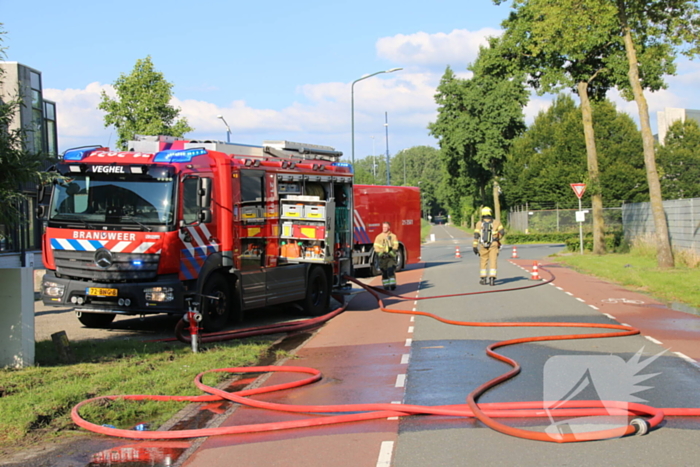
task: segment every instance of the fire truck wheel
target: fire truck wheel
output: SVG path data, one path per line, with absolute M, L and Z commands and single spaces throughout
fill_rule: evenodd
M 77 315 L 78 319 L 82 324 L 88 328 L 103 328 L 109 326 L 114 320 L 116 315 L 112 313 L 90 313 L 78 312 Z
M 214 274 L 203 287 L 201 301 L 202 326 L 206 332 L 214 332 L 222 330 L 228 324 L 232 302 L 232 294 L 230 286 L 224 277 L 219 274 Z M 206 298 L 208 297 L 217 297 L 215 298 Z
M 328 284 L 328 280 L 324 271 L 321 267 L 315 267 L 310 270 L 307 287 L 306 296 L 303 302 L 303 306 L 305 313 L 311 316 L 320 316 L 328 312 L 330 301 L 330 292 Z

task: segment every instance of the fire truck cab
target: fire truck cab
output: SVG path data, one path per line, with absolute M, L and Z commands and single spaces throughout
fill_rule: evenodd
M 73 306 L 81 322 L 88 327 L 109 326 L 116 314 L 141 315 L 158 313 L 183 314 L 186 296 L 193 295 L 200 304 L 205 331 L 221 330 L 231 317 L 241 320 L 245 311 L 282 303 L 299 302 L 310 316 L 328 312 L 332 290 L 349 288 L 343 276 L 352 274 L 353 190 L 351 165 L 339 161 L 341 153 L 330 147 L 284 141 L 265 141 L 261 147 L 212 141 L 179 140 L 164 136 L 142 136 L 129 143 L 127 151 L 113 151 L 100 146 L 67 151 L 55 168 L 62 176 L 53 185 L 43 242 L 43 259 L 47 272 L 43 279 L 42 298 L 46 305 Z

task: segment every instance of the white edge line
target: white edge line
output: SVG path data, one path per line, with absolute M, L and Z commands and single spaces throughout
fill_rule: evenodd
M 401 364 L 408 364 L 410 359 L 410 354 L 403 354 L 401 358 Z
M 584 300 L 580 298 L 576 297 L 576 301 L 577 300 L 581 302 L 585 303 L 585 300 Z
M 617 319 L 613 316 L 607 313 L 603 313 L 604 315 L 613 320 L 615 320 Z
M 376 466 L 379 467 L 390 467 L 393 449 L 394 441 L 383 441 L 380 446 L 380 450 Z
M 675 354 L 685 360 L 692 363 L 696 363 L 696 361 L 690 357 L 680 352 L 672 352 Z
M 397 416 L 393 416 L 391 417 L 387 417 L 387 420 L 397 420 L 400 418 Z M 401 401 L 392 401 L 391 404 L 401 404 Z
M 592 309 L 597 310 L 599 310 L 599 308 L 595 306 L 591 305 L 589 305 Z
M 395 387 L 400 388 L 405 387 L 406 375 L 407 374 L 398 374 L 396 380 Z
M 659 345 L 663 345 L 662 342 L 650 336 L 645 336 L 647 335 L 643 336 L 648 340 L 654 343 Z
M 413 333 L 414 331 L 414 326 L 409 326 L 408 329 L 408 333 Z
M 410 347 L 412 344 L 412 340 L 411 338 L 407 338 L 405 342 L 405 346 Z

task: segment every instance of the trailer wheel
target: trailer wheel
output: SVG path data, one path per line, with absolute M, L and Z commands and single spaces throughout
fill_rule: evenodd
M 113 313 L 86 313 L 78 311 L 77 310 L 76 315 L 81 323 L 85 326 L 89 328 L 103 328 L 109 326 L 114 320 L 116 315 Z
M 319 267 L 313 267 L 309 274 L 307 286 L 306 296 L 303 302 L 303 308 L 306 314 L 313 316 L 320 316 L 324 314 L 328 311 L 330 300 L 330 291 L 327 277 L 323 269 Z
M 221 274 L 215 274 L 206 282 L 202 290 L 202 297 L 200 297 L 200 308 L 202 316 L 202 326 L 205 332 L 214 332 L 222 330 L 228 322 L 231 313 L 232 301 L 232 291 L 229 283 Z
M 404 247 L 400 245 L 397 251 L 396 262 L 396 266 L 395 270 L 398 271 L 403 270 L 405 266 L 405 252 Z
M 377 254 L 373 251 L 370 257 L 370 276 L 376 276 L 381 275 L 381 270 L 379 267 L 379 258 Z

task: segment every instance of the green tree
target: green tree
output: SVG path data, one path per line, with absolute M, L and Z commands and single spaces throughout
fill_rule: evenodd
M 429 126 L 431 133 L 439 139 L 444 161 L 451 179 L 467 177 L 467 182 L 456 186 L 465 185 L 469 190 L 453 192 L 453 200 L 473 194 L 480 204 L 487 204 L 489 199 L 486 192 L 488 185 L 493 189 L 490 195 L 496 217 L 500 218 L 499 182 L 505 160 L 513 140 L 525 129 L 523 109 L 527 102 L 528 95 L 523 84 L 524 77 L 509 57 L 504 55 L 499 38 L 488 38 L 488 47 L 481 47 L 476 61 L 467 68 L 474 73 L 471 79 L 457 80 L 448 67 L 436 97 L 439 108 L 437 121 Z
M 435 97 L 438 107 L 438 119 L 429 125 L 430 133 L 439 140 L 441 162 L 444 169 L 444 185 L 441 191 L 442 198 L 452 213 L 457 214 L 461 212 L 461 199 L 464 194 L 475 190 L 474 172 L 478 170 L 471 158 L 466 157 L 466 140 L 464 128 L 460 123 L 466 110 L 464 99 L 466 91 L 467 82 L 457 78 L 448 65 L 439 85 Z M 452 220 L 459 223 L 459 216 L 455 215 Z
M 41 183 L 49 178 L 49 174 L 42 170 L 47 164 L 49 157 L 40 151 L 28 153 L 25 145 L 26 137 L 23 129 L 18 127 L 15 121 L 22 103 L 18 96 L 4 101 L 0 98 L 0 175 L 0 225 L 13 226 L 29 220 L 20 217 L 20 205 L 27 198 L 20 188 L 29 184 Z M 4 31 L 0 22 L 0 59 L 4 59 L 6 47 L 1 47 Z M 0 89 L 3 85 L 2 78 L 2 70 L 0 70 Z
M 700 153 L 700 127 L 695 120 L 686 120 L 685 122 L 677 121 L 670 126 L 663 146 L 658 147 L 657 159 L 661 174 L 660 184 L 664 199 L 675 199 L 700 197 Z
M 112 125 L 116 128 L 118 137 L 117 146 L 125 150 L 127 142 L 133 139 L 136 134 L 151 135 L 166 135 L 180 137 L 194 129 L 189 126 L 185 118 L 178 119 L 180 111 L 169 104 L 172 97 L 172 84 L 165 80 L 163 74 L 155 70 L 150 55 L 145 58 L 137 60 L 136 64 L 130 75 L 121 74 L 113 85 L 117 95 L 116 99 L 109 98 L 103 90 L 98 108 L 106 112 L 104 119 L 105 127 Z
M 585 137 L 583 130 L 581 112 L 569 95 L 559 95 L 549 109 L 539 113 L 534 122 L 523 135 L 515 141 L 504 170 L 503 190 L 506 201 L 512 206 L 528 203 L 530 207 L 541 208 L 577 208 L 578 202 L 570 187 L 570 183 L 582 180 L 587 172 L 587 159 Z M 618 205 L 623 201 L 639 202 L 648 199 L 640 134 L 631 118 L 627 115 L 619 112 L 609 100 L 593 103 L 593 117 L 601 174 L 600 180 L 601 188 L 608 196 L 609 204 Z
M 502 24 L 506 28 L 505 41 L 529 77 L 529 84 L 535 88 L 539 94 L 556 92 L 566 88 L 572 89 L 580 97 L 587 161 L 587 176 L 585 180 L 587 184 L 587 193 L 591 195 L 593 218 L 593 253 L 605 254 L 603 208 L 597 145 L 593 121 L 592 102 L 603 98 L 607 90 L 614 85 L 614 80 L 625 76 L 616 74 L 608 62 L 623 53 L 623 44 L 612 35 L 615 22 L 612 18 L 615 6 L 598 0 L 514 0 L 511 16 Z M 504 0 L 494 0 L 499 5 Z
M 688 46 L 680 52 L 692 57 L 700 52 L 700 10 L 695 0 L 616 0 L 618 27 L 618 35 L 623 38 L 627 60 L 626 67 L 628 78 L 628 86 L 621 86 L 623 93 L 634 99 L 638 107 L 644 151 L 644 156 L 650 195 L 650 201 L 657 239 L 657 265 L 662 268 L 674 267 L 674 261 L 667 224 L 662 202 L 661 185 L 656 166 L 655 143 L 651 129 L 647 102 L 643 92 L 643 81 L 653 79 L 662 82 L 663 75 L 675 72 L 674 61 L 680 46 Z
M 440 188 L 444 178 L 439 150 L 429 146 L 415 146 L 400 151 L 391 159 L 391 177 L 395 185 L 416 186 L 420 188 L 422 209 L 424 213 L 434 215 L 439 211 L 445 211 L 440 196 Z
M 380 185 L 386 185 L 386 161 L 385 156 L 371 156 L 371 155 L 360 159 L 356 159 L 354 167 L 354 183 L 357 184 Z M 345 162 L 350 162 L 349 160 Z

